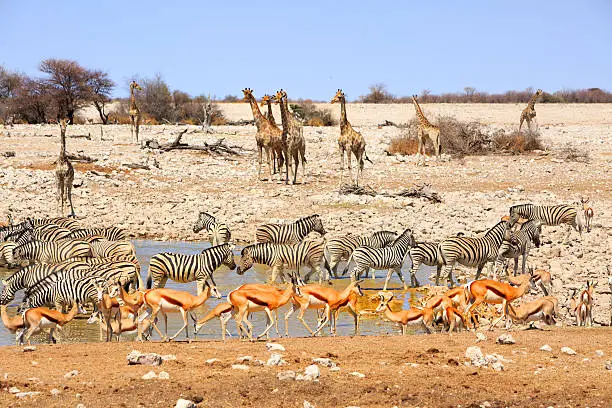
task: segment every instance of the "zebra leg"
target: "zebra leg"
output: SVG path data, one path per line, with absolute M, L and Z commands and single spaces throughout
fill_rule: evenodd
M 516 276 L 518 271 L 518 257 L 517 255 L 514 259 L 514 276 Z M 523 266 L 522 273 L 526 272 L 524 270 L 524 264 L 523 262 Z M 525 260 L 525 258 L 523 255 L 523 260 Z
M 436 276 L 435 285 L 438 286 L 439 286 L 439 279 L 441 274 L 442 268 L 443 265 L 439 263 L 435 266 L 437 266 Z
M 445 274 L 447 271 L 447 280 L 450 285 L 450 287 L 454 287 L 455 286 L 453 280 L 453 272 L 454 262 L 452 262 L 447 268 L 447 270 L 445 270 Z M 477 278 L 476 278 L 477 280 L 480 270 L 477 274 Z
M 525 250 L 527 251 L 523 253 L 522 258 L 522 274 L 525 274 L 526 264 L 529 252 L 529 250 Z
M 420 266 L 420 261 L 415 261 L 411 259 L 411 263 L 412 263 L 410 271 L 411 279 L 411 285 L 412 287 L 416 287 L 420 286 L 418 281 L 416 277 L 416 274 Z
M 203 280 L 199 280 L 196 282 L 197 288 L 197 296 L 198 296 L 202 293 L 204 289 L 205 281 Z
M 408 287 L 405 282 L 402 271 L 401 270 L 401 265 L 397 268 L 395 268 L 395 271 L 403 285 L 403 290 L 407 290 L 408 288 Z

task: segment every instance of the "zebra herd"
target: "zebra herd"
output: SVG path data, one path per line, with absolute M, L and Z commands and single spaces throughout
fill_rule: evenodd
M 373 270 L 388 269 L 383 289 L 385 292 L 393 272 L 407 289 L 401 268 L 408 255 L 412 264 L 410 271 L 411 286 L 419 286 L 416 274 L 422 264 L 437 267 L 436 286 L 442 272 L 452 287 L 455 283 L 452 272 L 456 263 L 476 269 L 476 281 L 486 265 L 495 279 L 509 259 L 515 259 L 514 276 L 518 270 L 518 258 L 522 256 L 522 271 L 524 275 L 531 246 L 540 247 L 542 226 L 566 224 L 580 232 L 584 229 L 590 230 L 592 211 L 583 200 L 582 208 L 574 205 L 539 206 L 527 204 L 513 206 L 505 216 L 481 237 L 468 237 L 461 233 L 438 242 L 418 242 L 409 228 L 398 235 L 392 231 L 378 231 L 366 236 L 346 235 L 328 240 L 320 215 L 311 215 L 286 224 L 266 224 L 258 227 L 255 236 L 256 242 L 242 247 L 239 262 L 235 262 L 230 230 L 226 224 L 217 222 L 214 216 L 202 211 L 192 230 L 207 232 L 212 246 L 195 255 L 160 253 L 151 257 L 147 278 L 147 289 L 159 290 L 165 286 L 168 279 L 180 283 L 197 282 L 197 296 L 182 303 L 202 304 L 210 294 L 210 288 L 216 290 L 213 274 L 222 264 L 242 275 L 256 263 L 271 267 L 270 280 L 274 283 L 278 277 L 286 282 L 285 267 L 296 268 L 290 279 L 300 285 L 317 275 L 319 284 L 349 273 L 356 291 L 361 293 L 358 283 Z M 19 290 L 25 291 L 20 310 L 50 306 L 64 310 L 76 303 L 79 308 L 90 303 L 96 311 L 101 299 L 111 293 L 111 287 L 119 286 L 133 292 L 146 294 L 140 275 L 140 268 L 133 245 L 128 241 L 125 231 L 115 227 L 101 228 L 82 228 L 75 220 L 66 218 L 27 219 L 20 223 L 0 228 L 0 262 L 11 266 L 29 263 L 2 282 L 0 304 L 5 305 L 12 301 Z M 246 290 L 260 290 L 262 285 L 244 285 Z M 338 274 L 338 265 L 341 260 L 347 261 L 346 267 Z M 310 270 L 301 278 L 299 270 L 305 266 Z M 318 233 L 322 238 L 307 238 L 313 232 Z M 381 299 L 388 302 L 389 296 L 381 295 Z M 148 323 L 157 328 L 154 321 Z M 137 322 L 133 313 L 130 318 Z

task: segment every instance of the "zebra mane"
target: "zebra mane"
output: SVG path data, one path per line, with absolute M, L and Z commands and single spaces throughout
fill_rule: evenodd
M 496 225 L 491 228 L 485 233 L 485 237 L 490 235 L 499 229 L 501 227 L 502 223 L 506 229 L 508 226 L 508 222 L 506 221 L 499 221 Z
M 311 220 L 312 219 L 318 218 L 321 216 L 318 214 L 315 214 L 300 218 L 295 222 Z

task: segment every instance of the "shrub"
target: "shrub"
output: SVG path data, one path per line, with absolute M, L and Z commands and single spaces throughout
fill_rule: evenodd
M 359 101 L 363 103 L 391 103 L 395 100 L 394 96 L 387 91 L 387 86 L 383 83 L 377 83 L 379 84 L 369 85 L 369 91 L 368 95 L 360 96 Z
M 300 100 L 295 103 L 290 104 L 290 108 L 295 114 L 295 115 L 309 126 L 332 126 L 338 123 L 333 116 L 332 112 L 323 108 L 317 108 L 315 104 L 310 100 Z
M 540 139 L 540 135 L 538 132 L 528 131 L 519 133 L 518 131 L 513 131 L 509 133 L 505 133 L 504 131 L 499 131 L 494 137 L 494 148 L 498 151 L 506 151 L 517 154 L 535 150 L 545 150 Z
M 418 142 L 417 138 L 408 134 L 405 134 L 401 136 L 392 139 L 390 144 L 387 150 L 387 153 L 391 154 L 412 155 L 417 153 L 418 146 Z

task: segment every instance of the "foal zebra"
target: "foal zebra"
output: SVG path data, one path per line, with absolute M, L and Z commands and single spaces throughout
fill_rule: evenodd
M 328 273 L 326 273 L 326 280 L 329 280 L 329 266 L 324 255 L 324 243 L 311 240 L 306 240 L 296 244 L 287 244 L 257 243 L 246 246 L 242 249 L 240 263 L 237 269 L 237 274 L 242 275 L 256 263 L 266 265 L 272 267 L 271 282 L 275 282 L 276 278 L 279 273 L 283 282 L 285 281 L 284 272 L 284 265 L 297 268 L 299 277 L 299 268 L 303 265 L 310 267 L 310 272 L 303 278 L 306 282 L 314 272 L 319 274 L 319 282 L 321 283 L 323 279 L 323 273 L 321 269 L 321 261 L 323 261 Z
M 388 269 L 387 275 L 383 289 L 385 291 L 393 272 L 397 274 L 406 290 L 407 288 L 401 269 L 405 257 L 410 247 L 415 246 L 415 240 L 410 229 L 406 229 L 390 246 L 381 248 L 373 248 L 365 246 L 356 248 L 349 260 L 353 259 L 356 265 L 351 274 L 352 281 L 358 280 L 362 273 L 367 273 L 369 268 L 382 269 Z
M 493 227 L 481 238 L 464 237 L 464 236 L 448 238 L 440 243 L 438 248 L 444 267 L 444 273 L 452 287 L 454 284 L 452 274 L 453 268 L 456 262 L 469 267 L 477 267 L 476 280 L 479 279 L 481 272 L 487 262 L 495 261 L 500 246 L 503 240 L 504 232 L 508 226 L 508 222 L 502 220 Z
M 231 238 L 231 233 L 228 227 L 225 223 L 217 223 L 215 217 L 205 212 L 200 212 L 197 220 L 193 228 L 193 232 L 197 233 L 204 229 L 208 232 L 210 243 L 214 246 L 229 242 Z
M 126 241 L 128 238 L 126 231 L 117 227 L 103 227 L 101 228 L 82 228 L 72 231 L 71 237 L 74 239 L 84 238 L 92 236 L 101 236 L 110 241 Z
M 523 223 L 518 231 L 514 231 L 510 228 L 505 230 L 503 240 L 498 250 L 498 255 L 495 264 L 495 277 L 499 269 L 504 263 L 504 259 L 509 258 L 514 258 L 514 275 L 517 276 L 518 266 L 518 258 L 522 255 L 522 274 L 525 274 L 525 270 L 527 259 L 532 242 L 536 247 L 540 247 L 541 221 L 528 221 Z
M 568 232 L 563 241 L 565 243 L 570 236 L 572 227 L 581 233 L 584 228 L 582 217 L 577 217 L 578 211 L 576 207 L 571 205 L 540 206 L 531 204 L 521 204 L 510 207 L 510 226 L 514 226 L 520 217 L 530 220 L 538 220 L 544 225 L 553 226 L 563 224 L 568 224 Z
M 195 281 L 197 282 L 197 294 L 200 295 L 204 288 L 206 279 L 210 278 L 214 285 L 213 272 L 222 265 L 225 265 L 232 270 L 236 268 L 232 251 L 234 246 L 226 243 L 203 250 L 201 254 L 193 255 L 189 255 L 169 253 L 164 253 L 156 254 L 151 258 L 149 268 L 147 280 L 147 288 L 164 288 L 168 279 L 178 282 L 185 283 Z
M 256 242 L 261 243 L 292 244 L 296 244 L 300 242 L 312 231 L 316 231 L 323 237 L 326 233 L 319 215 L 313 215 L 301 218 L 292 223 L 286 224 L 265 224 L 258 227 L 256 231 Z
M 92 257 L 91 245 L 83 241 L 45 242 L 33 241 L 16 247 L 13 252 L 15 261 L 20 262 L 24 260 L 37 263 L 59 263 L 73 257 Z
M 355 249 L 361 246 L 368 246 L 374 248 L 381 248 L 389 245 L 397 238 L 397 234 L 392 231 L 383 231 L 374 232 L 371 236 L 363 236 L 347 235 L 342 237 L 330 239 L 327 243 L 325 247 L 330 268 L 334 276 L 337 278 L 337 266 L 340 260 L 344 259 L 348 260 Z M 347 272 L 349 267 L 348 262 L 342 273 L 344 276 Z

